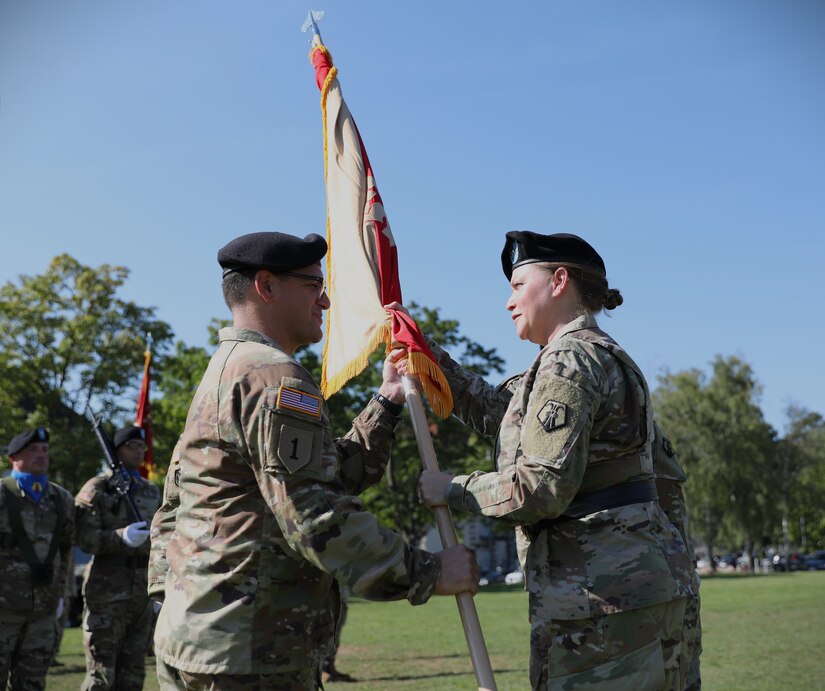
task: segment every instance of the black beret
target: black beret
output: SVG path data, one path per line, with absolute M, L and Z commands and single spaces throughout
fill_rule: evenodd
M 22 451 L 26 446 L 32 443 L 41 443 L 48 442 L 49 438 L 48 432 L 45 428 L 40 427 L 24 432 L 14 437 L 9 444 L 6 452 L 10 456 Z
M 259 232 L 241 236 L 231 241 L 218 251 L 217 260 L 224 271 L 224 275 L 232 271 L 267 269 L 274 273 L 278 273 L 309 266 L 320 261 L 327 252 L 327 244 L 324 238 L 316 234 L 310 234 L 302 239 L 292 235 L 276 232 Z
M 145 431 L 142 427 L 132 426 L 128 426 L 117 430 L 114 436 L 113 442 L 116 449 L 125 443 L 131 440 L 136 439 L 143 441 L 146 439 Z
M 593 247 L 584 240 L 576 235 L 563 233 L 544 235 L 528 231 L 512 231 L 507 233 L 504 248 L 501 255 L 502 266 L 507 279 L 511 278 L 513 269 L 523 264 L 539 262 L 547 262 L 587 267 L 606 277 L 606 270 L 603 260 Z

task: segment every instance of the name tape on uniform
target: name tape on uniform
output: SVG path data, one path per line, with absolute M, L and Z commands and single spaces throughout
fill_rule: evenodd
M 320 417 L 322 408 L 322 403 L 321 398 L 290 387 L 280 386 L 278 394 L 277 407 L 294 410 L 318 417 Z

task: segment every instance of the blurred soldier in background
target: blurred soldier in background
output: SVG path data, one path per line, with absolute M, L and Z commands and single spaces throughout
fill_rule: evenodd
M 45 689 L 47 670 L 58 644 L 56 620 L 63 615 L 64 595 L 71 553 L 74 521 L 72 497 L 69 492 L 48 480 L 49 460 L 49 436 L 46 429 L 39 428 L 19 434 L 9 443 L 7 451 L 13 472 L 2 480 L 0 491 L 0 688 L 5 689 L 7 684 L 11 691 Z
M 147 521 L 151 521 L 160 504 L 160 492 L 157 487 L 140 476 L 139 471 L 146 449 L 144 431 L 141 427 L 129 426 L 116 431 L 113 441 L 117 457 L 133 477 L 129 491 L 144 521 L 135 521 L 128 509 L 127 503 L 115 488 L 111 469 L 87 481 L 76 497 L 77 529 L 77 544 L 94 557 L 85 575 L 83 591 L 85 598 L 83 624 L 87 671 L 82 690 L 117 688 L 122 691 L 143 689 L 145 657 L 152 633 L 153 607 L 147 593 L 147 570 L 149 549 Z

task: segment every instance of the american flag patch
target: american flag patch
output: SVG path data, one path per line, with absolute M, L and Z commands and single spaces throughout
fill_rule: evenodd
M 286 386 L 280 386 L 278 394 L 277 407 L 295 410 L 301 412 L 318 417 L 321 415 L 321 398 Z

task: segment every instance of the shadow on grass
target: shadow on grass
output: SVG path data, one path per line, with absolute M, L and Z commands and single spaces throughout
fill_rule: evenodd
M 701 574 L 701 579 L 736 580 L 759 578 L 770 578 L 781 577 L 787 574 L 780 573 L 758 574 L 743 572 L 710 572 Z
M 81 674 L 85 675 L 86 671 L 85 665 L 75 665 L 62 663 L 64 664 L 56 666 L 54 665 L 49 668 L 48 673 L 51 677 L 53 675 L 55 676 L 72 675 Z
M 399 656 L 394 657 L 390 656 L 382 656 L 380 660 L 396 660 L 400 661 L 411 660 L 434 660 L 443 659 L 466 658 L 467 654 L 456 653 L 452 654 L 417 655 Z
M 450 677 L 459 677 L 472 676 L 473 672 L 443 672 L 423 674 L 404 674 L 387 676 L 367 677 L 359 677 L 358 682 L 395 682 L 445 678 Z M 492 670 L 495 674 L 502 674 L 521 671 L 516 669 L 506 669 L 496 668 Z

